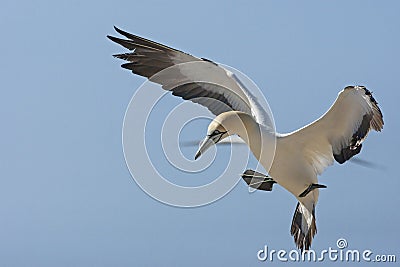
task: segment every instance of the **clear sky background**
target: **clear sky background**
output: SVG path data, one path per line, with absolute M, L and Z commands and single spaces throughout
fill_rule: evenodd
M 123 50 L 104 37 L 113 33 L 113 25 L 193 54 L 232 66 L 247 74 L 263 91 L 272 108 L 278 132 L 289 132 L 311 122 L 325 112 L 345 85 L 362 84 L 372 90 L 383 111 L 385 126 L 382 134 L 370 133 L 359 157 L 376 163 L 379 168 L 371 169 L 349 163 L 331 166 L 319 180 L 329 188 L 321 192 L 316 212 L 318 231 L 312 248 L 318 251 L 336 246 L 336 239 L 345 237 L 351 249 L 370 249 L 375 253 L 400 255 L 399 206 L 399 139 L 400 125 L 398 117 L 400 44 L 400 5 L 398 1 L 240 1 L 102 1 L 16 1 L 4 0 L 0 12 L 1 40 L 0 81 L 1 85 L 0 110 L 1 123 L 0 146 L 0 266 L 253 266 L 268 265 L 257 260 L 256 253 L 266 244 L 272 249 L 294 249 L 294 243 L 288 231 L 297 200 L 277 185 L 271 193 L 261 192 L 250 194 L 244 184 L 240 183 L 224 198 L 208 206 L 191 209 L 177 208 L 165 205 L 149 197 L 134 182 L 125 164 L 121 142 L 122 124 L 125 110 L 135 90 L 145 80 L 119 68 L 120 62 L 110 56 Z M 202 138 L 205 128 L 194 128 L 193 139 Z M 180 101 L 170 97 L 168 101 L 172 107 Z M 184 172 L 179 179 L 191 179 Z

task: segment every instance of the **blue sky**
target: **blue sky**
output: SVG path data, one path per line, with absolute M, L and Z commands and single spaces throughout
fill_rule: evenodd
M 0 143 L 0 266 L 257 266 L 270 263 L 257 261 L 256 254 L 265 244 L 274 249 L 292 250 L 295 246 L 288 230 L 297 200 L 277 185 L 272 193 L 261 192 L 250 194 L 241 182 L 224 198 L 208 206 L 191 209 L 176 208 L 162 204 L 146 195 L 134 182 L 125 164 L 121 141 L 123 117 L 131 97 L 144 80 L 123 70 L 111 55 L 123 51 L 104 37 L 113 33 L 113 25 L 173 47 L 235 67 L 245 73 L 261 88 L 269 103 L 279 132 L 289 132 L 314 120 L 327 110 L 340 90 L 349 84 L 362 84 L 372 90 L 383 111 L 385 123 L 383 133 L 370 133 L 359 158 L 377 163 L 382 168 L 370 169 L 350 163 L 330 167 L 319 179 L 329 187 L 321 192 L 316 212 L 318 231 L 312 248 L 318 251 L 335 246 L 336 240 L 344 236 L 352 249 L 370 249 L 376 253 L 399 255 L 399 175 L 397 170 L 400 126 L 397 118 L 400 52 L 399 17 L 400 4 L 396 1 L 260 1 L 251 2 L 199 1 L 194 2 L 144 1 L 83 2 L 79 1 L 11 1 L 5 0 L 0 11 L 2 41 L 0 114 L 2 123 Z M 194 139 L 203 137 L 206 123 L 192 129 Z M 169 97 L 163 105 L 172 107 L 180 100 Z M 191 179 L 186 173 L 176 179 Z M 224 158 L 224 148 L 217 155 Z M 158 142 L 151 147 L 157 152 Z

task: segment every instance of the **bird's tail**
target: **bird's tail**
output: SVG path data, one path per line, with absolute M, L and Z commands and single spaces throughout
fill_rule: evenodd
M 310 207 L 306 207 L 302 202 L 298 202 L 293 218 L 291 228 L 291 234 L 294 238 L 296 245 L 301 251 L 309 249 L 311 245 L 313 238 L 317 232 L 315 217 L 315 204 L 310 202 Z

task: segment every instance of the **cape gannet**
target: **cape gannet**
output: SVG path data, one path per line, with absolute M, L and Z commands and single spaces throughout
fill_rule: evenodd
M 279 184 L 294 195 L 298 201 L 293 218 L 290 231 L 299 250 L 308 250 L 317 231 L 315 219 L 315 209 L 319 194 L 319 188 L 326 188 L 318 182 L 318 176 L 335 161 L 342 164 L 361 151 L 362 145 L 370 130 L 381 131 L 384 125 L 382 113 L 370 91 L 365 86 L 346 86 L 338 95 L 337 99 L 326 113 L 315 121 L 300 129 L 288 134 L 280 134 L 270 130 L 267 126 L 267 115 L 257 100 L 229 70 L 207 59 L 195 57 L 189 54 L 126 32 L 114 27 L 117 32 L 128 39 L 123 39 L 111 36 L 106 37 L 132 51 L 127 53 L 113 55 L 128 62 L 121 66 L 136 74 L 150 79 L 169 67 L 185 63 L 198 62 L 204 63 L 214 78 L 222 79 L 229 88 L 215 84 L 196 82 L 184 83 L 180 81 L 189 80 L 196 81 L 196 70 L 191 70 L 190 65 L 181 68 L 175 73 L 176 77 L 166 77 L 162 75 L 153 80 L 162 85 L 163 89 L 171 91 L 173 95 L 189 100 L 207 107 L 216 117 L 209 125 L 207 135 L 196 154 L 196 159 L 211 146 L 232 135 L 239 135 L 247 144 L 254 155 L 268 172 L 268 176 L 251 170 L 246 170 L 242 176 L 249 186 L 262 190 L 271 191 L 274 183 Z M 275 153 L 271 162 L 265 151 L 271 149 L 268 145 L 272 139 L 276 140 Z

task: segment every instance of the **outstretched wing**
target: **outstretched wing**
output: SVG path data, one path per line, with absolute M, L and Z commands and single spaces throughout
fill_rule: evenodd
M 340 92 L 336 100 L 332 106 L 321 118 L 310 124 L 288 135 L 287 138 L 294 138 L 301 148 L 304 155 L 315 168 L 317 173 L 321 174 L 326 167 L 332 164 L 334 160 L 341 164 L 345 162 L 361 151 L 362 145 L 370 130 L 381 131 L 384 125 L 382 112 L 372 94 L 365 86 L 349 86 Z
M 114 55 L 116 57 L 129 62 L 122 64 L 122 67 L 130 70 L 134 73 L 147 78 L 151 81 L 162 85 L 163 89 L 171 91 L 173 95 L 178 96 L 182 98 L 202 105 L 208 108 L 213 114 L 217 115 L 230 110 L 235 110 L 244 112 L 254 116 L 258 123 L 266 125 L 268 116 L 261 106 L 248 90 L 240 82 L 233 73 L 214 62 L 203 58 L 199 58 L 169 47 L 135 35 L 126 32 L 114 27 L 116 31 L 128 39 L 122 39 L 111 36 L 106 36 L 111 40 L 132 51 L 132 52 Z

